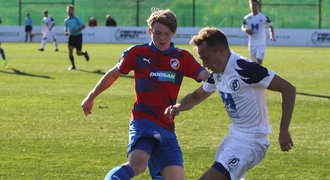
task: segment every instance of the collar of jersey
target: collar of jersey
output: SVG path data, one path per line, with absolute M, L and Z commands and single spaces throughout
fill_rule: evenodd
M 172 42 L 170 43 L 170 47 L 166 50 L 165 51 L 161 51 L 158 49 L 157 48 L 153 43 L 151 40 L 149 43 L 149 46 L 153 52 L 157 53 L 158 52 L 163 54 L 166 55 L 170 54 L 174 49 L 175 51 L 174 43 Z

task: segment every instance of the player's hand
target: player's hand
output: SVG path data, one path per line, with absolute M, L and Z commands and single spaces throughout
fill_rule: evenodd
M 82 101 L 81 105 L 84 115 L 86 116 L 92 113 L 91 112 L 91 111 L 93 107 L 93 100 L 90 100 L 89 97 L 87 97 Z
M 276 41 L 275 37 L 272 37 L 271 35 L 270 40 L 275 42 L 276 42 Z
M 180 109 L 179 111 L 179 106 L 181 105 L 177 104 L 176 105 L 172 105 L 166 108 L 164 112 L 164 115 L 170 119 L 174 119 L 175 116 L 179 115 Z
M 246 29 L 245 32 L 249 35 L 253 35 L 253 31 L 249 29 Z
M 281 147 L 282 151 L 288 151 L 293 147 L 293 143 L 290 133 L 286 130 L 287 131 L 281 130 L 279 136 L 279 143 Z

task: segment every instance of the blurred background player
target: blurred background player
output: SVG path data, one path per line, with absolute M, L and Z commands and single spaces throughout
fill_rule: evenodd
M 47 38 L 49 34 L 51 36 L 55 47 L 55 51 L 58 51 L 58 43 L 56 39 L 55 28 L 55 21 L 52 17 L 48 15 L 48 11 L 46 10 L 45 9 L 43 13 L 44 15 L 43 21 L 42 34 L 42 47 L 38 50 L 40 51 L 44 51 L 47 42 Z
M 26 43 L 28 41 L 28 37 L 30 37 L 30 42 L 32 42 L 33 35 L 32 32 L 33 28 L 32 24 L 32 20 L 29 13 L 26 14 L 25 23 L 25 31 L 26 35 L 25 37 L 25 41 Z
M 132 178 L 144 172 L 148 166 L 150 171 L 151 179 L 183 180 L 184 176 L 183 159 L 181 149 L 178 142 L 175 131 L 174 121 L 168 118 L 164 114 L 165 107 L 175 104 L 182 81 L 184 77 L 189 77 L 196 80 L 206 80 L 209 74 L 194 58 L 189 52 L 175 47 L 171 41 L 175 35 L 177 28 L 177 22 L 176 15 L 168 9 L 165 10 L 153 9 L 152 13 L 148 19 L 148 32 L 151 38 L 151 42 L 140 45 L 133 46 L 124 51 L 118 63 L 103 76 L 82 102 L 82 107 L 83 111 L 86 116 L 91 113 L 93 106 L 94 99 L 101 93 L 111 86 L 121 75 L 134 71 L 135 90 L 136 98 L 131 116 L 129 135 L 129 143 L 127 151 L 127 162 L 110 170 L 104 180 L 112 180 L 116 179 L 127 180 Z
M 81 51 L 82 49 L 82 33 L 81 31 L 86 28 L 85 27 L 84 23 L 80 20 L 80 18 L 74 15 L 74 9 L 73 5 L 68 5 L 67 8 L 67 12 L 68 16 L 65 20 L 64 22 L 65 26 L 64 31 L 65 35 L 69 35 L 68 41 L 69 57 L 71 64 L 71 65 L 68 70 L 75 70 L 76 68 L 74 60 L 73 51 L 74 48 L 76 48 L 76 53 L 79 57 L 80 56 L 84 55 L 86 61 L 89 61 L 89 56 L 87 52 L 88 51 Z
M 274 32 L 274 31 L 271 20 L 267 16 L 260 12 L 259 13 L 260 4 L 259 0 L 249 0 L 250 11 L 252 12 L 245 16 L 241 27 L 242 31 L 248 34 L 249 38 L 248 46 L 249 48 L 249 52 L 252 60 L 261 65 L 264 58 L 264 57 L 266 49 L 266 44 L 267 36 L 265 28 L 265 26 L 267 26 L 269 30 L 270 40 L 275 41 Z
M 8 67 L 8 61 L 6 59 L 5 53 L 2 47 L 1 46 L 1 36 L 0 38 L 0 52 L 3 62 L 3 66 L 6 70 Z M 0 24 L 2 24 L 2 19 L 0 16 Z

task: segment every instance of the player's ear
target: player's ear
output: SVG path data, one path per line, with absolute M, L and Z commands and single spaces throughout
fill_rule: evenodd
M 148 28 L 148 31 L 149 35 L 152 35 L 152 29 L 150 28 Z
M 173 38 L 176 34 L 176 31 L 173 32 Z

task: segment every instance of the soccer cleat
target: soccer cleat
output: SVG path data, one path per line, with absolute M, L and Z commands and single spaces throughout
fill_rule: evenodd
M 87 51 L 86 50 L 83 54 L 87 62 L 89 61 L 89 56 Z
M 71 66 L 67 69 L 70 70 L 76 70 L 75 66 Z
M 37 49 L 40 51 L 44 51 L 44 48 L 39 48 L 41 49 Z
M 8 69 L 8 64 L 7 60 L 3 60 L 3 67 L 6 69 Z
M 58 52 L 60 50 L 56 49 L 55 48 L 55 52 Z

